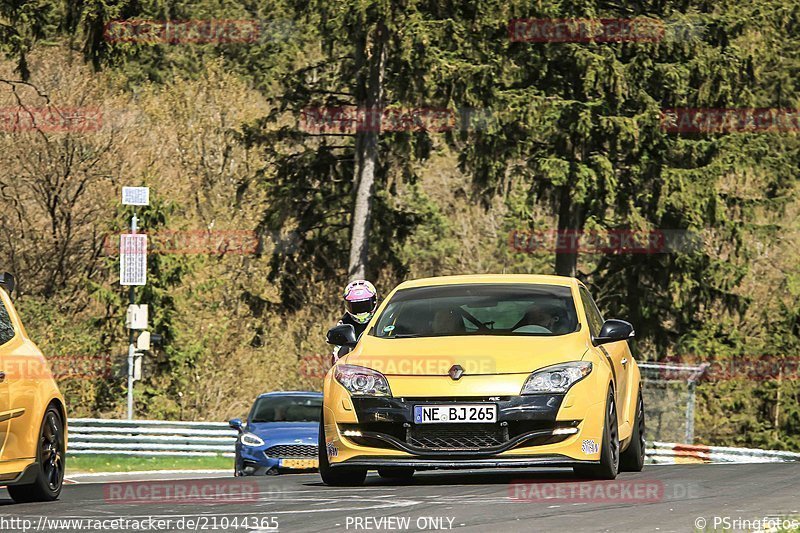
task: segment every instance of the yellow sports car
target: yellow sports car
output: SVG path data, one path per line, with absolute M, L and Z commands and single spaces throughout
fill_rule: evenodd
M 367 470 L 376 469 L 381 477 L 410 478 L 416 470 L 456 468 L 557 466 L 572 467 L 579 476 L 595 479 L 614 479 L 620 470 L 640 471 L 644 461 L 644 408 L 640 386 L 640 372 L 626 341 L 635 334 L 632 325 L 622 320 L 604 320 L 586 287 L 578 279 L 555 276 L 511 275 L 475 275 L 423 279 L 401 283 L 380 306 L 360 339 L 356 340 L 351 325 L 338 325 L 328 332 L 328 343 L 353 347 L 326 375 L 319 443 L 319 466 L 323 481 L 329 485 L 363 484 Z
M 29 338 L 9 296 L 14 288 L 14 277 L 7 273 L 0 275 L 0 485 L 6 485 L 11 496 L 16 502 L 50 501 L 57 499 L 61 491 L 64 473 L 64 456 L 66 449 L 66 416 L 63 397 L 60 393 L 42 353 Z

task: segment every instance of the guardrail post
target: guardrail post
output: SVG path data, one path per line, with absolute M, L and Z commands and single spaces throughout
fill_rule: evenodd
M 691 379 L 688 383 L 688 395 L 686 409 L 685 434 L 685 442 L 689 444 L 694 444 L 694 424 L 695 402 L 695 396 L 696 382 Z
M 710 365 L 709 363 L 702 363 L 688 379 L 687 382 L 689 395 L 687 399 L 686 414 L 685 443 L 690 444 L 694 444 L 694 418 L 696 398 L 696 383 L 706 372 Z

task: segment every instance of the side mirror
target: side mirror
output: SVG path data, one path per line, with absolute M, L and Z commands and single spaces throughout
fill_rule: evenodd
M 10 295 L 14 291 L 16 283 L 15 284 L 15 279 L 13 275 L 7 272 L 0 274 L 0 286 L 3 286 Z
M 592 339 L 594 345 L 596 346 L 607 343 L 625 340 L 635 337 L 635 332 L 633 326 L 627 321 L 615 319 L 608 319 L 603 323 L 599 335 Z
M 243 430 L 243 421 L 239 418 L 235 418 L 228 421 L 229 425 L 231 428 L 236 430 L 240 432 Z
M 357 344 L 354 327 L 349 324 L 342 324 L 332 327 L 327 333 L 326 338 L 326 342 L 333 345 L 353 347 Z

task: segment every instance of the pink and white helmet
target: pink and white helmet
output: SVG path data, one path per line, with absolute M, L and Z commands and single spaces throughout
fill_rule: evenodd
M 377 307 L 377 292 L 375 288 L 369 281 L 363 280 L 356 280 L 349 283 L 344 290 L 343 294 L 347 313 L 351 315 L 353 319 L 362 324 L 368 323 Z

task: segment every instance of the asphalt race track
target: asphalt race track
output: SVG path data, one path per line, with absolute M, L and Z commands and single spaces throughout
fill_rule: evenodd
M 60 501 L 50 504 L 14 504 L 4 491 L 0 503 L 0 531 L 78 531 L 63 524 L 45 529 L 46 521 L 62 518 L 104 520 L 127 519 L 185 520 L 159 529 L 154 521 L 147 530 L 105 523 L 102 530 L 155 531 L 267 531 L 277 521 L 279 531 L 416 531 L 457 529 L 465 531 L 681 531 L 713 530 L 715 517 L 755 521 L 768 517 L 797 517 L 800 512 L 800 463 L 769 464 L 713 464 L 649 466 L 639 474 L 622 473 L 615 482 L 578 482 L 568 470 L 551 470 L 448 472 L 419 472 L 409 484 L 389 482 L 371 473 L 364 487 L 334 488 L 323 486 L 315 473 L 251 478 L 205 477 L 186 480 L 178 479 L 178 474 L 154 476 L 164 480 L 117 481 L 126 476 L 111 476 L 98 482 L 65 485 Z M 182 487 L 188 501 L 169 501 L 168 495 Z M 733 531 L 754 529 L 729 522 Z M 197 497 L 201 488 L 205 496 Z

